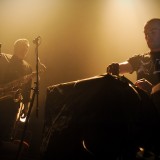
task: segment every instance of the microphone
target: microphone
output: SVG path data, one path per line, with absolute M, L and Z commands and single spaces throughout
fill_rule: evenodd
M 37 44 L 41 37 L 39 36 L 37 37 L 33 40 L 34 45 L 35 44 Z

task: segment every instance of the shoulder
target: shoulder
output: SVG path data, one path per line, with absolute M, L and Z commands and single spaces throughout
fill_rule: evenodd
M 137 60 L 150 59 L 150 54 L 148 53 L 141 53 L 139 54 L 135 54 L 129 58 L 129 60 L 132 59 L 130 60 L 134 59 Z
M 151 57 L 150 53 L 144 53 L 141 57 L 141 61 L 147 63 L 149 63 L 151 59 Z
M 148 53 L 138 53 L 140 54 L 135 54 L 131 57 L 135 57 L 142 58 L 146 56 L 147 56 Z
M 142 56 L 144 57 L 142 58 L 151 58 L 151 56 L 149 52 L 148 53 L 144 53 Z
M 12 56 L 11 54 L 1 53 L 0 54 L 0 61 L 3 62 L 1 61 L 5 62 L 9 62 Z
M 132 56 L 128 58 L 129 63 L 130 61 L 134 61 L 141 60 L 143 58 L 144 54 L 133 54 Z
M 149 60 L 149 54 L 147 53 L 144 53 L 140 54 L 135 54 L 127 60 L 131 65 L 133 69 L 134 67 L 134 70 L 137 70 L 142 63 L 150 61 Z

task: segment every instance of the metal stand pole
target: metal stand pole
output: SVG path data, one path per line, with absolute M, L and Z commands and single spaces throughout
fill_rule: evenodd
M 24 126 L 23 133 L 22 131 L 22 136 L 20 142 L 18 150 L 16 157 L 16 160 L 20 160 L 22 151 L 23 151 L 22 149 L 25 136 L 27 128 L 28 125 L 31 112 L 31 110 L 32 110 L 35 97 L 35 95 L 37 95 L 36 114 L 38 118 L 38 102 L 39 86 L 39 80 L 38 65 L 39 61 L 38 54 L 38 46 L 40 45 L 39 40 L 40 40 L 40 36 L 38 36 L 34 41 L 33 39 L 33 43 L 36 44 L 35 53 L 36 51 L 36 82 L 33 83 L 35 83 L 35 87 L 30 89 L 34 90 L 33 91 L 32 97 L 31 98 L 31 102 L 29 104 L 29 109 L 27 114 L 26 119 Z

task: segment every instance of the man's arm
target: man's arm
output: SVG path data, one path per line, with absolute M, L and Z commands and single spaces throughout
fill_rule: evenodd
M 110 64 L 107 68 L 107 73 L 109 73 L 115 75 L 127 73 L 129 73 L 133 72 L 133 69 L 131 65 L 128 61 L 124 61 L 126 62 L 118 63 L 114 63 Z
M 133 71 L 133 69 L 131 65 L 128 61 L 124 61 L 126 62 L 119 63 L 119 73 L 121 74 L 128 73 L 132 73 Z

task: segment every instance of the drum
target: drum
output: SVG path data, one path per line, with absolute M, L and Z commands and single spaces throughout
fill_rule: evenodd
M 47 93 L 45 107 L 45 119 L 41 150 L 43 154 L 43 159 L 48 160 L 55 159 L 53 160 L 74 159 L 103 159 L 115 160 L 118 158 L 122 157 L 126 159 L 135 159 L 138 147 L 153 148 L 157 140 L 156 135 L 158 136 L 157 128 L 159 121 L 157 112 L 148 94 L 134 86 L 128 79 L 123 76 L 115 76 L 108 74 L 98 76 L 71 82 L 54 85 L 47 88 Z

